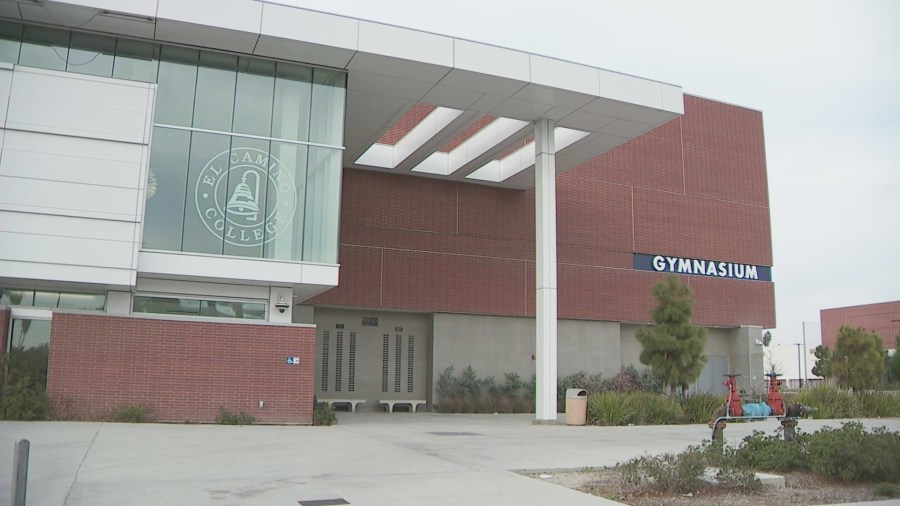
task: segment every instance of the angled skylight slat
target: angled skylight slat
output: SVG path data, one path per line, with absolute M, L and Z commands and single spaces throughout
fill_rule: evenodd
M 430 140 L 462 114 L 463 110 L 441 107 L 437 107 L 405 135 L 394 145 L 376 143 L 371 146 L 356 160 L 356 164 L 392 169 L 396 167 Z
M 448 153 L 436 152 L 432 154 L 415 167 L 411 171 L 447 176 L 452 174 L 459 169 L 496 146 L 529 124 L 529 122 L 507 118 L 498 118 L 474 134 Z
M 534 165 L 535 161 L 535 145 L 532 141 L 500 160 L 493 160 L 466 176 L 466 178 L 499 183 Z M 557 152 L 571 145 L 589 135 L 589 132 L 559 127 L 554 128 L 555 144 Z

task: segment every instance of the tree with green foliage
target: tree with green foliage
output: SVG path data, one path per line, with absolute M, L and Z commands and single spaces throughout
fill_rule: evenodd
M 640 357 L 641 364 L 650 366 L 652 375 L 658 379 L 669 396 L 674 396 L 676 387 L 681 385 L 683 393 L 689 384 L 699 377 L 707 360 L 703 353 L 705 343 L 706 329 L 690 325 L 692 313 L 692 293 L 690 287 L 682 284 L 677 276 L 671 274 L 663 281 L 653 286 L 652 293 L 658 304 L 651 314 L 655 324 L 639 330 L 636 337 L 643 347 Z
M 868 333 L 864 329 L 841 326 L 838 332 L 837 340 L 831 363 L 831 372 L 841 386 L 851 388 L 855 391 L 875 388 L 879 383 L 884 372 L 883 344 L 881 339 L 874 333 Z
M 817 359 L 813 368 L 811 369 L 813 374 L 822 378 L 830 378 L 832 375 L 831 368 L 832 354 L 830 349 L 824 345 L 818 345 L 815 349 L 814 354 Z

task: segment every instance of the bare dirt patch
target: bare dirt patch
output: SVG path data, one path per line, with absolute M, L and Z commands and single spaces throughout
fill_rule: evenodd
M 825 480 L 807 473 L 793 473 L 785 474 L 785 488 L 765 487 L 757 492 L 725 490 L 712 486 L 691 495 L 649 495 L 629 497 L 621 495 L 622 489 L 619 484 L 619 472 L 611 468 L 589 470 L 533 473 L 526 474 L 534 478 L 633 506 L 718 506 L 724 504 L 730 506 L 758 506 L 762 504 L 788 504 L 794 506 L 824 505 L 884 500 L 889 498 L 875 495 L 875 484 L 850 484 Z

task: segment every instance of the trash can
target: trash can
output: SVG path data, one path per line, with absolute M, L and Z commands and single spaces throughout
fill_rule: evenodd
M 583 389 L 566 389 L 565 412 L 565 417 L 566 425 L 580 426 L 586 424 L 587 391 Z

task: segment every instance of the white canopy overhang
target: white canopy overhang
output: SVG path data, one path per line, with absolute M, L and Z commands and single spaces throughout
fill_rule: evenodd
M 563 172 L 684 113 L 681 87 L 584 65 L 467 40 L 289 6 L 277 0 L 58 0 L 0 0 L 0 15 L 7 18 L 262 56 L 346 70 L 348 74 L 344 166 L 521 189 L 534 187 L 534 148 L 527 142 L 534 133 L 533 122 L 543 118 L 555 121 L 557 142 L 556 172 Z M 385 133 L 418 103 L 438 107 L 394 144 L 378 143 Z M 470 126 L 488 115 L 496 119 L 473 133 Z M 445 148 L 453 141 L 454 149 Z

